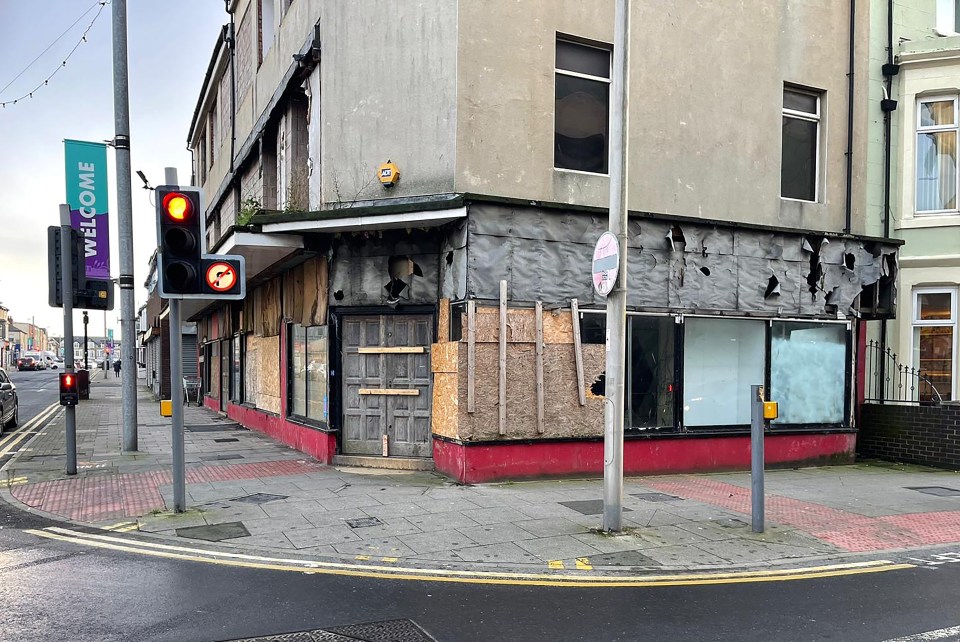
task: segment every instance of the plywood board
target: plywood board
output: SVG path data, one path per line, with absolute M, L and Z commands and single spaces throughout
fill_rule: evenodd
M 450 302 L 448 298 L 441 298 L 439 303 L 438 316 L 437 341 L 441 343 L 449 342 L 450 338 Z
M 569 344 L 574 342 L 573 327 L 569 310 L 559 310 L 545 311 L 543 318 L 543 339 L 545 344 Z
M 459 343 L 452 342 L 446 343 L 436 343 L 431 346 L 431 371 L 434 373 L 456 373 L 458 370 Z
M 258 352 L 260 359 L 260 369 L 258 378 L 260 387 L 257 403 L 257 408 L 276 414 L 280 414 L 281 387 L 280 382 L 280 336 L 262 338 Z
M 458 397 L 458 373 L 435 373 L 433 383 L 433 394 L 431 428 L 433 433 L 445 437 L 455 439 L 459 438 L 458 427 L 459 402 Z M 459 348 L 459 343 L 440 344 Z
M 467 409 L 469 413 L 475 412 L 475 367 L 476 357 L 475 353 L 476 345 L 476 303 L 472 300 L 468 302 L 467 321 Z

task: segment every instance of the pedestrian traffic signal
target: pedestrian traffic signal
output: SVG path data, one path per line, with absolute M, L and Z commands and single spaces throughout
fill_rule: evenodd
M 63 406 L 77 406 L 79 399 L 79 387 L 76 373 L 66 372 L 59 375 L 59 403 Z
M 196 295 L 202 293 L 201 280 L 203 245 L 203 212 L 200 202 L 200 193 L 196 187 L 158 186 L 155 191 L 158 220 L 158 277 L 159 293 L 162 298 L 178 298 L 182 295 Z

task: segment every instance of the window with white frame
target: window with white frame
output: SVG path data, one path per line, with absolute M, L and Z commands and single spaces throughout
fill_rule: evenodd
M 783 94 L 782 128 L 781 189 L 781 198 L 812 202 L 818 201 L 818 187 L 821 105 L 821 97 L 818 93 L 785 86 Z
M 960 0 L 937 0 L 937 12 L 936 16 L 937 24 L 936 29 L 942 35 L 951 35 L 960 32 L 960 23 L 957 22 L 960 18 Z
M 920 98 L 917 107 L 916 186 L 916 213 L 937 213 L 957 211 L 957 142 L 958 132 L 957 97 Z
M 611 72 L 610 50 L 558 39 L 556 45 L 555 102 L 555 168 L 604 174 L 608 172 L 609 118 Z
M 953 399 L 953 385 L 956 378 L 956 323 L 957 317 L 956 288 L 925 288 L 914 290 L 913 345 L 913 366 L 933 384 L 943 401 Z

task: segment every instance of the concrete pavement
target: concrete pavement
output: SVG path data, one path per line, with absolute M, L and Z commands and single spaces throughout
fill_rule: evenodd
M 139 452 L 122 454 L 120 379 L 100 374 L 92 381 L 91 398 L 77 409 L 79 474 L 65 476 L 63 412 L 36 429 L 24 447 L 0 472 L 0 492 L 12 505 L 87 528 L 84 532 L 121 531 L 128 536 L 170 544 L 243 553 L 260 558 L 486 572 L 555 573 L 566 570 L 591 575 L 687 573 L 775 569 L 880 559 L 936 564 L 952 561 L 949 544 L 960 553 L 960 475 L 954 472 L 879 463 L 767 472 L 766 531 L 760 535 L 750 532 L 750 473 L 628 478 L 625 483 L 623 535 L 600 534 L 602 483 L 599 479 L 460 485 L 432 473 L 328 467 L 201 407 L 185 409 L 188 512 L 172 513 L 170 421 L 159 416 L 159 406 L 144 389 L 139 397 Z

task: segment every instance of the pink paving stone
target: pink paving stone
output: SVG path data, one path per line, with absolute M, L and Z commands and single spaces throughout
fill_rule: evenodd
M 776 495 L 766 495 L 765 515 L 774 522 L 802 530 L 823 541 L 850 552 L 863 552 L 935 544 L 960 542 L 960 512 L 955 511 L 876 517 L 870 517 L 817 504 Z M 652 481 L 644 485 L 656 490 L 747 515 L 752 514 L 749 489 L 709 479 L 685 477 Z
M 74 520 L 95 521 L 125 517 L 136 517 L 165 506 L 159 487 L 173 483 L 170 471 L 151 471 L 145 473 L 102 475 L 20 485 L 12 489 L 13 496 L 26 505 Z M 208 482 L 294 475 L 317 471 L 323 468 L 322 464 L 301 460 L 282 461 L 198 467 L 188 470 L 186 475 L 187 483 Z

